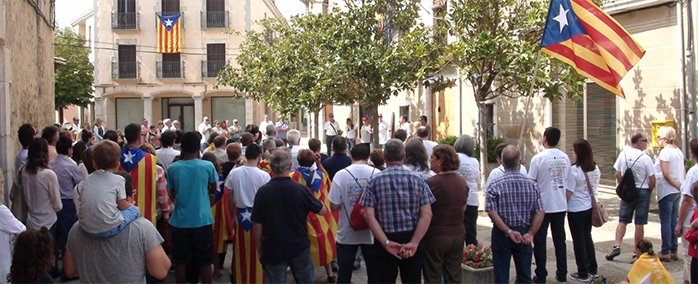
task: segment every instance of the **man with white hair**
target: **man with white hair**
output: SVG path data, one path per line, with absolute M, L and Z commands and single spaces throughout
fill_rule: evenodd
M 210 135 L 210 134 L 214 132 L 214 131 L 210 123 L 210 118 L 206 116 L 203 118 L 203 122 L 199 125 L 198 130 L 201 135 L 202 135 L 201 142 L 201 151 L 203 152 L 206 148 L 208 146 L 207 142 Z
M 274 126 L 274 122 L 270 120 L 269 119 L 268 114 L 264 114 L 264 118 L 262 122 L 260 123 L 259 128 L 259 129 L 263 131 L 262 136 L 263 134 L 263 139 L 265 139 L 269 136 L 268 135 L 265 130 L 267 129 L 267 125 L 271 125 Z
M 299 146 L 300 142 L 300 133 L 298 130 L 294 129 L 288 132 L 287 137 L 291 153 L 292 161 L 291 172 L 294 172 L 299 166 L 298 160 L 297 158 L 299 150 L 301 150 L 301 147 Z
M 172 125 L 173 123 L 172 130 L 173 131 L 181 130 L 180 129 L 180 122 L 177 120 L 173 120 Z
M 170 118 L 167 118 L 163 120 L 164 126 L 162 130 L 162 132 L 171 131 L 175 131 L 174 127 L 172 126 L 172 122 Z

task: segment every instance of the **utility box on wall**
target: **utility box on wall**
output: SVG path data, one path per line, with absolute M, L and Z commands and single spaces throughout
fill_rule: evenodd
M 658 138 L 657 138 L 660 127 L 665 126 L 674 128 L 675 124 L 675 120 L 654 120 L 656 121 L 651 121 L 651 131 L 652 137 L 651 135 L 652 146 L 653 148 L 657 148 L 659 147 L 659 143 Z

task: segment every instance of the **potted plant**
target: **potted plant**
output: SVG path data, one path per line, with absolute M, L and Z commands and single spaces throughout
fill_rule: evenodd
M 464 247 L 461 267 L 463 271 L 462 279 L 462 283 L 494 283 L 494 269 L 492 261 L 492 251 L 491 246 L 484 246 L 481 242 L 478 246 L 472 244 Z

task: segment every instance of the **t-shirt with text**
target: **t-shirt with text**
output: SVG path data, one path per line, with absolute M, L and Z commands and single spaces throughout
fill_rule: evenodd
M 337 243 L 348 245 L 367 244 L 373 244 L 373 236 L 369 230 L 355 231 L 350 227 L 350 216 L 353 209 L 367 183 L 373 175 L 381 171 L 366 164 L 353 164 L 346 168 L 337 172 L 332 182 L 332 185 L 328 197 L 329 201 L 333 204 L 340 205 L 339 220 L 336 239 Z
M 544 207 L 546 213 L 554 213 L 567 211 L 567 202 L 565 186 L 568 173 L 571 164 L 568 155 L 556 148 L 550 148 L 542 151 L 533 157 L 530 164 L 529 177 L 536 182 L 540 191 L 541 197 Z

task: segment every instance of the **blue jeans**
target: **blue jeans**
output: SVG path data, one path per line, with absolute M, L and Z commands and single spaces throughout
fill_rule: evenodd
M 325 137 L 327 150 L 327 154 L 328 156 L 332 156 L 332 142 L 336 136 L 337 135 L 331 135 L 333 136 L 326 135 Z
M 56 233 L 55 231 L 58 249 L 62 252 L 65 252 L 69 232 L 74 224 L 78 219 L 76 211 L 76 207 L 74 202 L 72 198 L 70 199 L 61 199 L 63 206 L 61 210 L 57 212 Z
M 336 244 L 337 254 L 337 258 L 339 269 L 337 279 L 337 283 L 351 283 L 351 280 L 353 272 L 353 267 L 356 263 L 355 260 L 360 250 L 363 254 L 366 262 L 367 283 L 377 283 L 374 273 L 373 252 L 373 246 L 368 244 L 358 245 L 346 245 L 338 243 Z M 359 262 L 360 264 L 360 257 Z
M 309 249 L 306 250 L 296 257 L 288 261 L 276 264 L 262 264 L 264 272 L 266 283 L 272 284 L 277 283 L 287 283 L 286 271 L 289 266 L 290 268 L 296 283 L 314 283 L 315 277 L 314 270 Z
M 509 283 L 510 263 L 512 256 L 515 262 L 517 277 L 516 283 L 522 283 L 524 284 L 533 283 L 531 275 L 532 251 L 531 245 L 517 244 L 513 242 L 510 238 L 506 237 L 504 232 L 495 227 L 492 230 L 492 257 L 495 274 L 495 283 Z M 520 227 L 511 227 L 512 231 L 517 231 L 524 235 L 528 230 L 528 228 Z
M 362 251 L 361 247 L 359 247 L 356 253 L 354 262 L 354 266 L 360 265 L 361 261 L 361 255 Z
M 677 225 L 677 222 L 680 198 L 680 194 L 678 192 L 666 196 L 658 201 L 659 213 L 661 228 L 661 239 L 662 237 L 661 254 L 665 255 L 670 253 L 676 253 L 678 248 L 677 237 L 674 233 L 674 229 Z
M 91 237 L 100 238 L 106 238 L 117 235 L 119 233 L 130 223 L 139 217 L 140 213 L 138 209 L 134 204 L 126 209 L 120 211 L 123 216 L 124 221 L 116 227 L 108 231 L 99 233 L 88 233 Z
M 348 151 L 351 151 L 355 145 L 357 143 L 352 139 L 346 139 L 348 148 Z
M 635 217 L 635 225 L 646 225 L 648 222 L 648 218 L 650 198 L 651 191 L 648 189 L 638 188 L 638 197 L 633 202 L 629 203 L 621 200 L 621 203 L 619 213 L 619 223 L 628 224 L 632 222 L 633 218 L 633 212 Z

